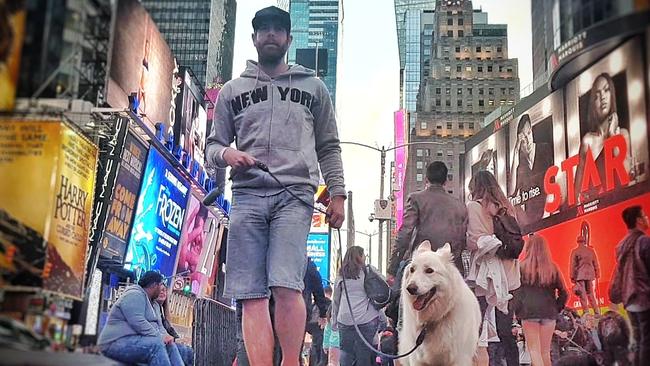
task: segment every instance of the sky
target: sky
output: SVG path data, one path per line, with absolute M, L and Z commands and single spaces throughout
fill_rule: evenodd
M 399 107 L 399 61 L 393 0 L 343 0 L 344 15 L 339 32 L 337 91 L 337 119 L 340 140 L 362 143 L 373 146 L 393 146 L 393 114 Z M 353 208 L 356 230 L 371 235 L 373 246 L 377 246 L 377 236 L 372 234 L 378 231 L 377 221 L 371 222 L 367 219 L 373 210 L 374 200 L 379 198 L 380 172 L 380 153 L 369 149 L 342 143 L 342 156 L 347 190 L 353 192 Z M 518 58 L 520 82 L 522 88 L 532 82 L 532 54 L 530 0 L 483 0 L 473 2 L 474 9 L 481 8 L 488 13 L 488 23 L 508 24 L 509 58 Z M 256 0 L 237 0 L 237 13 L 233 77 L 244 71 L 246 59 L 256 59 L 257 55 L 251 39 L 252 29 L 251 21 L 256 11 L 270 5 L 276 5 L 278 1 Z M 389 185 L 389 169 L 393 156 L 390 152 L 387 156 L 384 197 L 388 195 Z M 356 243 L 367 248 L 368 235 L 356 234 Z M 372 258 L 374 264 L 378 260 L 375 248 Z

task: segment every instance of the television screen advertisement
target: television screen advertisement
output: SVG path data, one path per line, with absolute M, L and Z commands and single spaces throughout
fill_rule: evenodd
M 554 165 L 560 165 L 566 157 L 564 122 L 563 94 L 561 90 L 547 96 L 526 111 L 517 115 L 508 125 L 508 146 L 509 159 L 507 189 L 507 196 L 515 208 L 516 218 L 523 227 L 533 224 L 554 213 L 545 211 L 546 195 L 544 181 L 547 170 Z M 558 172 L 555 181 L 561 184 L 561 192 L 566 192 L 566 186 L 563 172 Z
M 53 192 L 49 191 L 53 196 L 53 205 L 50 210 L 50 219 L 48 237 L 48 247 L 46 268 L 49 273 L 45 276 L 43 285 L 44 289 L 77 298 L 82 298 L 83 285 L 91 221 L 98 149 L 92 142 L 65 124 L 61 124 L 61 142 L 59 156 L 57 160 L 57 170 Z
M 146 271 L 156 270 L 165 276 L 171 276 L 174 270 L 179 242 L 189 196 L 189 183 L 182 177 L 156 148 L 152 147 L 149 152 L 143 177 L 125 261 L 125 269 L 134 271 L 137 277 Z
M 142 175 L 147 156 L 147 148 L 134 134 L 128 133 L 124 145 L 124 149 L 117 176 L 112 200 L 106 218 L 106 225 L 102 235 L 100 256 L 121 262 L 124 258 L 135 212 L 137 199 L 141 184 Z
M 571 273 L 571 253 L 577 246 L 577 236 L 582 235 L 589 246 L 593 248 L 596 253 L 600 277 L 595 280 L 595 288 L 598 301 L 601 306 L 609 306 L 611 302 L 608 296 L 608 290 L 616 263 L 615 248 L 626 235 L 628 230 L 622 219 L 622 212 L 625 208 L 640 204 L 645 213 L 650 212 L 650 192 L 632 199 L 618 203 L 598 211 L 579 216 L 561 223 L 535 232 L 547 240 L 553 260 L 558 266 L 563 275 L 564 283 L 570 296 L 568 306 L 580 309 L 579 298 L 572 292 Z
M 0 175 L 2 179 L 0 186 L 0 259 L 1 278 L 0 287 L 15 286 L 41 287 L 43 271 L 45 264 L 50 225 L 50 214 L 54 205 L 54 181 L 57 171 L 57 160 L 60 152 L 61 138 L 61 123 L 57 121 L 24 121 L 1 119 L 0 124 Z
M 0 91 L 0 111 L 9 111 L 13 110 L 15 101 L 19 72 L 22 47 L 24 42 L 26 16 L 25 5 L 25 1 L 2 1 L 0 4 Z
M 181 89 L 176 98 L 176 112 L 174 130 L 174 138 L 175 144 L 180 146 L 189 154 L 190 158 L 196 160 L 202 167 L 204 164 L 204 154 L 206 141 L 207 125 L 207 114 L 204 104 L 203 93 L 196 80 L 187 68 L 181 68 L 179 74 L 179 79 L 182 75 Z
M 115 3 L 114 26 L 111 35 L 107 76 L 106 100 L 109 105 L 116 108 L 125 108 L 129 106 L 128 98 L 133 92 L 137 95 L 140 102 L 138 110 L 153 132 L 155 123 L 162 122 L 165 126 L 165 134 L 173 130 L 174 119 L 172 81 L 176 67 L 175 60 L 170 49 L 153 20 L 139 1 L 135 0 L 120 0 Z
M 329 285 L 330 275 L 330 237 L 328 233 L 309 233 L 307 240 L 307 256 L 312 259 L 318 270 L 321 276 L 324 286 Z
M 465 155 L 465 180 L 464 184 L 467 197 L 469 200 L 469 183 L 473 175 L 482 170 L 486 170 L 494 174 L 499 184 L 505 192 L 506 182 L 506 161 L 507 157 L 506 148 L 506 128 L 502 127 L 494 132 L 485 139 L 467 151 Z

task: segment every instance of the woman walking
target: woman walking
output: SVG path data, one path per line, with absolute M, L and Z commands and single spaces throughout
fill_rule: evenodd
M 568 297 L 562 276 L 556 264 L 552 261 L 546 240 L 541 235 L 531 235 L 526 245 L 524 258 L 521 263 L 521 273 L 522 287 L 515 292 L 513 308 L 517 317 L 521 319 L 524 334 L 530 353 L 532 361 L 532 366 L 552 366 L 550 352 L 552 339 L 555 328 L 557 316 L 565 306 Z
M 372 344 L 379 327 L 379 321 L 380 313 L 371 303 L 364 289 L 365 269 L 366 271 L 364 249 L 358 246 L 352 246 L 347 251 L 335 284 L 332 307 L 332 331 L 339 331 L 340 337 L 340 366 L 369 366 L 374 364 L 374 352 L 368 348 L 355 330 L 354 323 L 355 321 L 367 343 Z M 347 290 L 347 295 L 342 281 L 344 277 Z M 350 306 L 353 312 L 350 313 Z

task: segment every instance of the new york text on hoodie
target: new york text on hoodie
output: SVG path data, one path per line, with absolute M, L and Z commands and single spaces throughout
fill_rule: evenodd
M 215 108 L 215 118 L 212 131 L 208 139 L 207 158 L 223 169 L 227 165 L 223 158 L 223 150 L 235 141 L 238 150 L 245 152 L 262 162 L 287 186 L 298 185 L 308 186 L 315 190 L 320 178 L 318 164 L 331 195 L 345 195 L 343 173 L 335 115 L 328 92 L 322 81 L 315 77 L 315 72 L 298 65 L 293 65 L 285 72 L 272 79 L 264 73 L 255 61 L 248 61 L 247 68 L 240 77 L 226 83 L 220 92 Z M 232 170 L 233 190 L 263 196 L 279 193 L 282 189 L 269 175 L 255 168 L 244 170 Z

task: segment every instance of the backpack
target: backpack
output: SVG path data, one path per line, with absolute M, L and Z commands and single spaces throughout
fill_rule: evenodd
M 383 308 L 388 305 L 392 298 L 392 290 L 385 280 L 373 268 L 368 265 L 364 266 L 364 289 L 372 305 L 378 310 Z
M 502 243 L 501 247 L 497 250 L 496 254 L 499 258 L 508 259 L 517 259 L 523 250 L 524 242 L 521 229 L 515 218 L 508 213 L 506 208 L 502 207 L 492 219 L 493 219 L 494 234 Z

